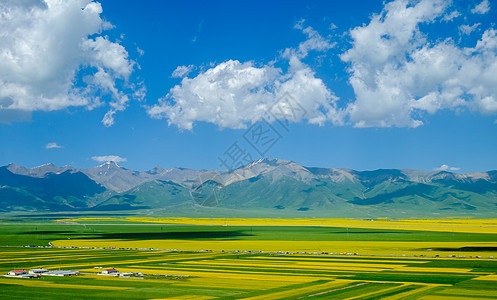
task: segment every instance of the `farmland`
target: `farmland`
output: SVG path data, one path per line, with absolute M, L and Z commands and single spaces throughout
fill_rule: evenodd
M 79 270 L 82 275 L 75 277 L 45 277 L 29 279 L 0 277 L 0 291 L 11 298 L 44 297 L 49 299 L 75 296 L 82 299 L 108 298 L 151 299 L 349 299 L 412 299 L 469 298 L 488 299 L 497 298 L 497 260 L 489 257 L 496 255 L 497 239 L 494 231 L 495 220 L 453 220 L 440 227 L 443 222 L 421 221 L 414 228 L 403 223 L 394 228 L 380 222 L 371 228 L 353 226 L 355 221 L 336 220 L 340 226 L 309 224 L 287 221 L 288 226 L 272 226 L 244 220 L 245 224 L 236 224 L 234 220 L 224 220 L 234 225 L 194 225 L 201 221 L 183 219 L 181 224 L 154 219 L 124 220 L 102 218 L 36 222 L 2 222 L 0 228 L 0 274 L 19 268 L 38 268 L 70 270 Z M 161 274 L 150 279 L 128 278 L 95 275 L 101 271 L 94 267 L 115 268 L 122 272 L 139 272 L 145 274 Z M 56 247 L 39 249 L 50 242 Z M 435 225 L 440 230 L 428 230 Z M 185 275 L 183 277 L 162 275 Z

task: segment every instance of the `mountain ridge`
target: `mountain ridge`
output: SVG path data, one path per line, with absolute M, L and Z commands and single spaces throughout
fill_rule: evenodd
M 478 172 L 462 174 L 445 171 L 429 171 L 404 169 L 383 169 L 360 171 L 344 168 L 305 167 L 292 161 L 269 158 L 264 158 L 234 170 L 197 170 L 182 168 L 165 169 L 159 166 L 147 171 L 133 171 L 111 161 L 89 169 L 79 169 L 69 166 L 59 167 L 49 163 L 32 169 L 12 164 L 0 168 L 0 200 L 5 205 L 4 211 L 15 210 L 108 210 L 136 210 L 169 213 L 186 212 L 190 210 L 229 211 L 236 213 L 246 211 L 260 212 L 264 214 L 349 215 L 368 214 L 454 215 L 491 215 L 497 206 L 497 171 Z

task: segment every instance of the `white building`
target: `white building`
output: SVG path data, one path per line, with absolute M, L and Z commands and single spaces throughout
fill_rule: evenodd
M 48 272 L 48 270 L 46 269 L 31 269 L 30 271 L 29 269 L 29 274 L 39 275 L 40 274 Z
M 50 276 L 70 276 L 79 275 L 80 272 L 79 271 L 67 270 L 52 270 L 47 272 L 41 273 L 41 275 Z
M 116 269 L 112 268 L 113 269 L 106 269 L 102 271 L 102 274 L 105 275 L 118 275 L 119 273 L 120 272 Z

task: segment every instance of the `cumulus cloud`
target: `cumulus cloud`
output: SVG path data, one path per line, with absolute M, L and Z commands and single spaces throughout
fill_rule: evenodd
M 130 59 L 125 48 L 117 42 L 112 41 L 101 33 L 114 27 L 101 18 L 102 10 L 100 3 L 89 0 L 70 0 L 64 1 L 52 0 L 32 1 L 1 1 L 0 6 L 0 35 L 2 39 L 0 46 L 0 110 L 4 112 L 19 110 L 28 112 L 40 110 L 49 111 L 62 109 L 73 106 L 85 107 L 91 109 L 109 102 L 110 110 L 103 123 L 108 126 L 112 125 L 114 113 L 125 109 L 129 100 L 123 90 L 127 89 L 128 81 L 136 63 Z
M 483 1 L 474 7 L 471 11 L 474 14 L 486 14 L 490 9 L 490 4 L 488 0 L 483 0 Z
M 439 167 L 434 169 L 434 171 L 457 171 L 461 169 L 457 167 L 451 167 L 445 164 L 444 164 Z
M 119 156 L 113 155 L 107 155 L 105 156 L 94 156 L 93 155 L 92 160 L 102 163 L 109 162 L 113 162 L 117 163 L 121 162 L 125 162 L 128 160 L 125 158 L 123 158 Z
M 182 78 L 186 76 L 192 71 L 194 67 L 193 65 L 188 65 L 190 66 L 178 66 L 173 72 L 171 76 L 171 77 L 176 78 Z
M 461 33 L 465 35 L 469 35 L 478 28 L 481 24 L 480 23 L 476 23 L 471 26 L 467 25 L 460 25 L 459 28 L 458 28 Z
M 166 96 L 160 99 L 158 104 L 150 108 L 148 112 L 151 117 L 167 119 L 169 124 L 183 129 L 192 130 L 194 122 L 209 122 L 217 125 L 222 128 L 244 128 L 249 124 L 257 121 L 266 114 L 272 105 L 285 94 L 291 95 L 306 111 L 305 119 L 310 123 L 323 125 L 327 120 L 337 124 L 343 120 L 335 105 L 337 99 L 320 78 L 315 77 L 315 72 L 301 60 L 311 51 L 325 51 L 331 48 L 333 44 L 310 27 L 304 27 L 301 21 L 295 26 L 306 35 L 307 39 L 294 48 L 285 49 L 282 53 L 282 58 L 287 64 L 287 72 L 271 64 L 258 65 L 254 62 L 241 62 L 237 60 L 228 60 L 201 72 L 195 78 L 183 78 L 180 84 L 173 87 Z M 191 68 L 183 66 L 176 69 L 179 73 Z M 303 120 L 302 116 L 292 121 L 299 122 Z
M 444 15 L 442 19 L 444 21 L 448 22 L 453 20 L 457 18 L 462 15 L 459 11 L 455 10 L 449 13 Z
M 46 144 L 45 148 L 48 149 L 58 149 L 63 148 L 63 147 L 54 142 L 50 142 Z
M 349 64 L 350 82 L 354 90 L 356 98 L 347 108 L 350 120 L 356 127 L 381 126 L 417 127 L 424 123 L 418 117 L 424 113 L 432 114 L 442 109 L 467 108 L 485 113 L 497 112 L 497 77 L 492 75 L 497 73 L 497 38 L 495 30 L 489 29 L 484 32 L 481 38 L 473 48 L 458 47 L 452 39 L 433 42 L 429 42 L 426 35 L 418 29 L 420 24 L 429 24 L 441 17 L 447 8 L 448 2 L 439 0 L 428 0 L 416 1 L 398 0 L 386 4 L 382 12 L 373 16 L 369 24 L 352 29 L 350 33 L 352 40 L 352 47 L 340 57 Z

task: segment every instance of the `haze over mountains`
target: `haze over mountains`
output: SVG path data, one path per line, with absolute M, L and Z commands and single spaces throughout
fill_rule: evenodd
M 290 161 L 266 158 L 254 162 L 240 169 L 219 171 L 197 170 L 179 168 L 165 169 L 158 167 L 145 172 L 129 170 L 111 162 L 90 169 L 79 169 L 68 166 L 59 167 L 49 163 L 32 169 L 13 164 L 0 168 L 0 209 L 4 212 L 27 211 L 135 211 L 139 213 L 182 215 L 201 214 L 207 216 L 253 216 L 380 217 L 493 216 L 497 203 L 497 171 L 465 174 L 458 174 L 444 171 L 438 172 L 429 172 L 418 170 L 383 169 L 371 171 L 358 171 L 347 169 L 305 167 Z

